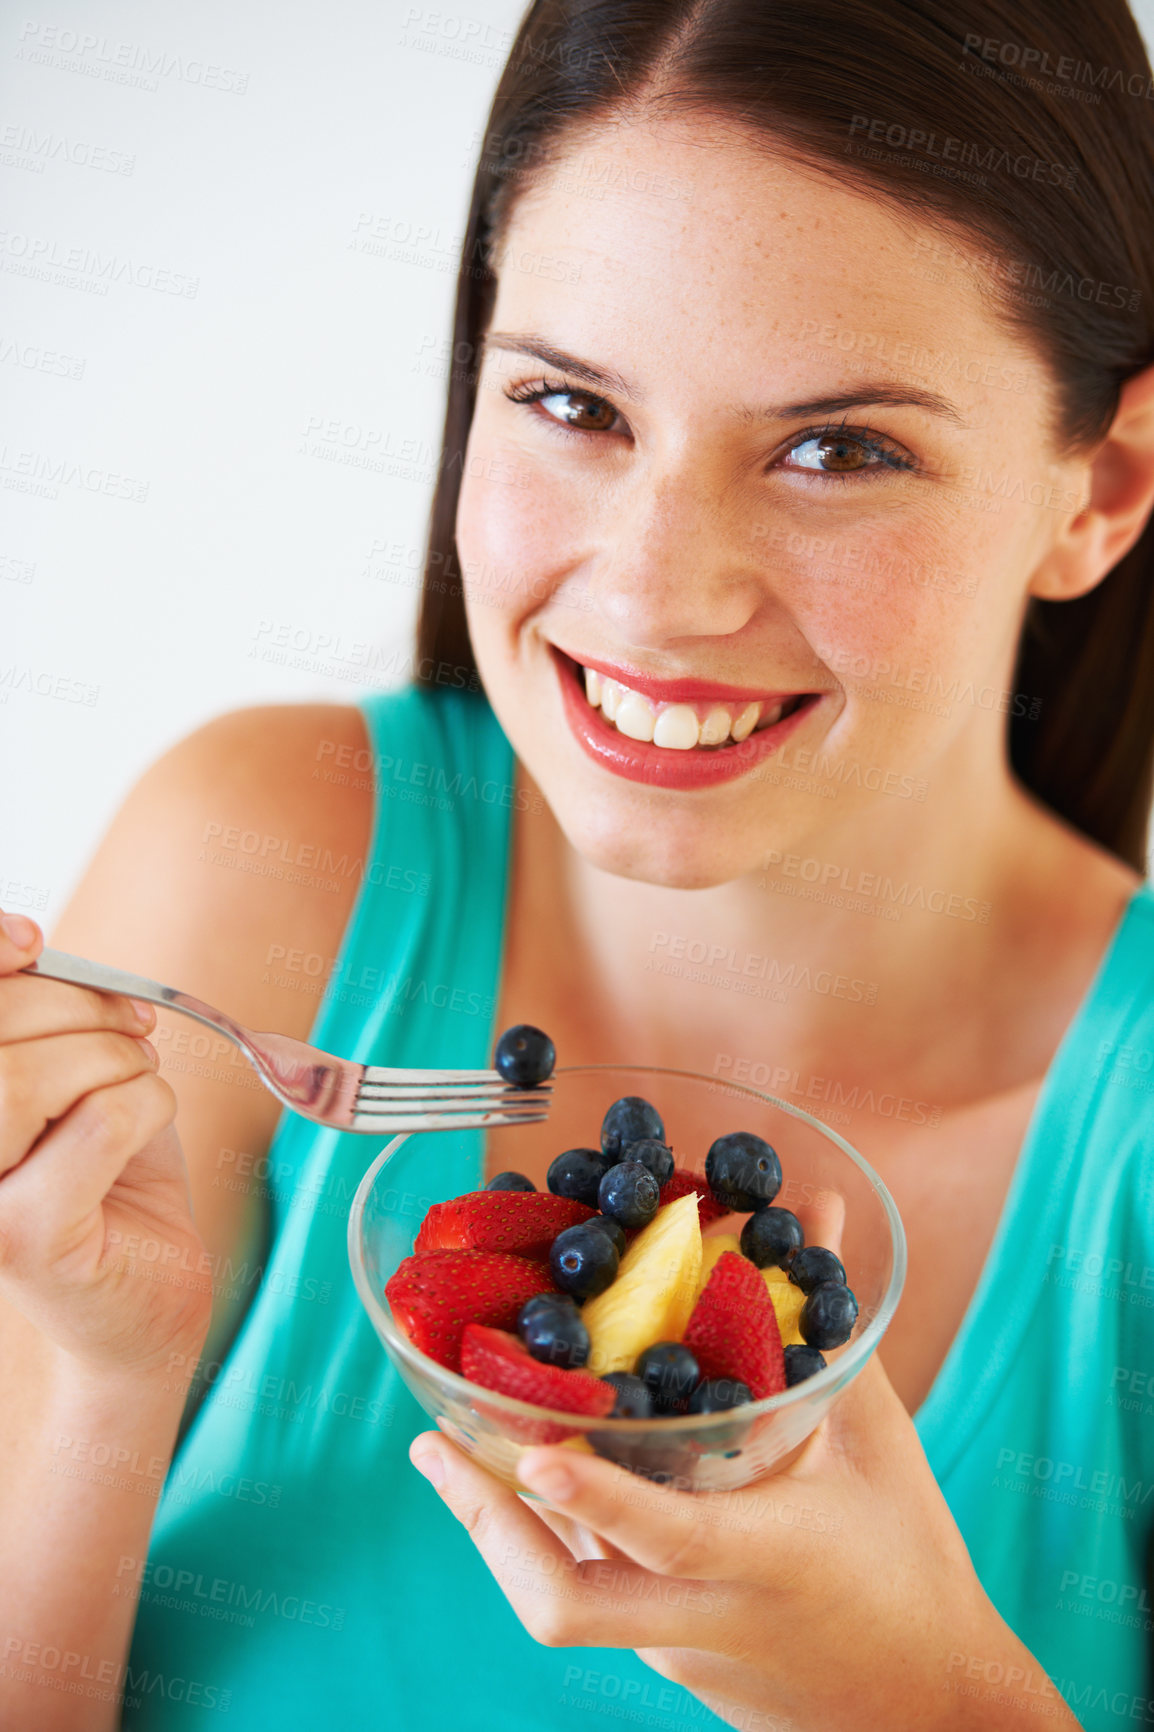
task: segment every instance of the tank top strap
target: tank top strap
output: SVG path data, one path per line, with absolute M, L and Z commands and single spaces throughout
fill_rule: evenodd
M 485 1067 L 491 1056 L 504 923 L 512 810 L 529 797 L 516 789 L 513 752 L 483 694 L 410 687 L 398 691 L 373 692 L 360 701 L 369 741 L 361 751 L 323 760 L 315 773 L 328 779 L 362 780 L 375 791 L 369 853 L 355 864 L 362 881 L 337 958 L 328 971 L 311 1036 L 312 1043 L 343 1057 L 389 1066 Z M 306 1164 L 333 1156 L 313 1126 L 286 1116 L 278 1130 L 273 1201 L 300 1186 Z M 364 1156 L 366 1139 L 345 1137 Z

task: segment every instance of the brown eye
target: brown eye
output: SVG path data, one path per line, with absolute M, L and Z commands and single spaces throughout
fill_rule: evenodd
M 829 472 L 847 472 L 863 467 L 867 454 L 861 442 L 852 438 L 828 436 L 815 442 L 822 467 Z
M 539 398 L 549 413 L 569 426 L 582 431 L 608 431 L 612 426 L 616 416 L 616 410 L 604 400 L 587 393 L 565 391 L 550 393 Z
M 799 441 L 787 454 L 787 467 L 817 474 L 834 475 L 865 474 L 888 470 L 904 470 L 912 467 L 908 458 L 897 448 L 864 430 L 835 428 L 811 433 Z

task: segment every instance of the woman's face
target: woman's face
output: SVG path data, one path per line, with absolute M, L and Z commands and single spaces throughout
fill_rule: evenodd
M 661 884 L 702 888 L 763 868 L 770 851 L 814 853 L 861 817 L 911 814 L 950 830 L 970 826 L 1000 767 L 1008 712 L 1030 711 L 1031 697 L 1009 689 L 1028 581 L 1078 501 L 1081 473 L 1048 444 L 1049 383 L 1034 352 L 1006 332 L 982 300 L 978 272 L 939 268 L 959 252 L 919 222 L 702 120 L 617 126 L 592 133 L 515 205 L 498 268 L 498 292 L 481 364 L 457 522 L 469 625 L 481 675 L 497 717 L 574 847 L 604 869 Z

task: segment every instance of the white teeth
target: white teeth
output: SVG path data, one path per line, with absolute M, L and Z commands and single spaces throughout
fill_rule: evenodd
M 652 735 L 653 743 L 661 747 L 677 750 L 688 750 L 699 744 L 699 728 L 696 715 L 691 706 L 684 704 L 673 704 L 666 707 L 658 714 Z
M 741 743 L 757 729 L 765 729 L 778 723 L 787 707 L 795 707 L 796 700 L 763 706 L 761 700 L 748 703 L 735 716 L 725 704 L 713 704 L 701 720 L 696 706 L 683 702 L 659 705 L 619 682 L 588 667 L 582 668 L 586 698 L 620 733 L 639 742 L 656 744 L 660 748 L 680 751 L 721 746 L 731 741 Z
M 729 736 L 731 721 L 730 712 L 724 707 L 719 705 L 713 707 L 700 725 L 699 740 L 701 745 L 721 745 Z
M 738 742 L 744 741 L 752 732 L 760 714 L 760 705 L 757 701 L 746 706 L 733 721 L 730 730 L 734 740 Z
M 622 693 L 615 717 L 615 724 L 619 732 L 635 740 L 646 743 L 653 742 L 656 717 L 656 712 L 648 700 L 640 694 L 626 688 Z

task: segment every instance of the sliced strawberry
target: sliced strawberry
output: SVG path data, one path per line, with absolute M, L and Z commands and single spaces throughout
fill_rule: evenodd
M 761 1271 L 745 1257 L 727 1250 L 718 1259 L 692 1312 L 682 1341 L 696 1356 L 703 1379 L 728 1378 L 745 1383 L 757 1401 L 786 1389 L 783 1347 L 775 1309 Z
M 508 1329 L 514 1327 L 522 1303 L 537 1293 L 556 1290 L 547 1270 L 539 1263 L 509 1254 L 467 1249 L 416 1253 L 404 1259 L 383 1289 L 395 1321 L 416 1347 L 450 1370 L 459 1371 L 461 1336 L 467 1324 L 474 1322 Z
M 582 1369 L 565 1369 L 535 1360 L 517 1337 L 500 1329 L 470 1323 L 464 1330 L 461 1349 L 461 1372 L 468 1380 L 509 1397 L 568 1413 L 604 1418 L 615 1403 L 616 1388 Z M 520 1416 L 501 1415 L 499 1424 L 527 1442 L 544 1443 L 560 1441 L 570 1434 L 570 1427 Z
M 547 1263 L 552 1240 L 564 1229 L 589 1218 L 595 1212 L 582 1203 L 545 1192 L 492 1192 L 481 1190 L 432 1205 L 422 1223 L 413 1248 L 419 1253 L 439 1249 L 472 1249 L 507 1253 Z
M 675 1168 L 672 1176 L 661 1189 L 658 1202 L 663 1206 L 678 1199 L 692 1190 L 697 1192 L 699 1200 L 699 1224 L 703 1227 L 731 1212 L 714 1197 L 706 1180 L 683 1168 Z

